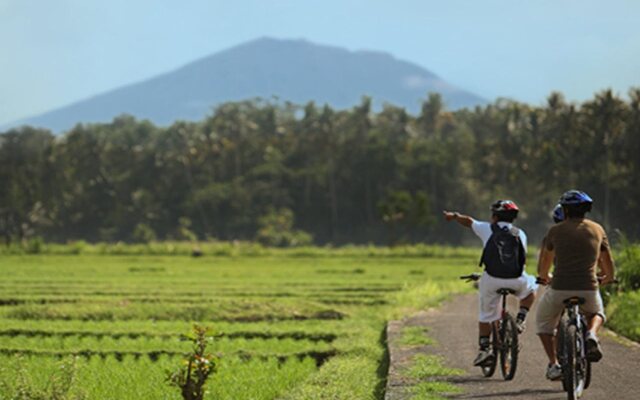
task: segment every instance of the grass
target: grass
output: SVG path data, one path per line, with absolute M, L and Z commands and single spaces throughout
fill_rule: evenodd
M 419 354 L 413 357 L 411 366 L 405 373 L 406 376 L 414 379 L 421 379 L 444 376 L 451 376 L 462 375 L 464 372 L 460 370 L 446 367 L 443 365 L 443 361 L 441 357 L 433 355 Z
M 611 297 L 607 306 L 607 326 L 619 334 L 640 343 L 640 320 L 638 317 L 640 314 L 640 289 L 632 292 L 626 292 L 617 294 Z
M 218 242 L 214 241 L 200 242 L 154 242 L 146 244 L 104 243 L 89 243 L 82 241 L 77 241 L 65 244 L 47 243 L 40 243 L 36 246 L 31 246 L 27 243 L 14 244 L 10 246 L 0 247 L 0 254 L 11 255 L 36 254 L 59 255 L 123 255 L 136 256 L 145 255 L 178 256 L 191 255 L 196 248 L 206 256 L 233 257 L 262 257 L 269 256 L 313 258 L 326 257 L 398 257 L 402 258 L 415 257 L 434 257 L 443 258 L 460 257 L 465 258 L 478 256 L 476 249 L 461 247 L 452 247 L 422 244 L 390 247 L 381 247 L 370 245 L 348 245 L 339 247 L 325 246 L 327 247 L 308 246 L 289 248 L 281 248 L 265 247 L 255 242 Z M 358 274 L 359 268 L 339 272 L 345 274 L 349 271 Z M 136 266 L 134 270 L 145 271 Z
M 427 335 L 428 329 L 424 327 L 416 326 L 406 327 L 402 332 L 400 339 L 398 343 L 402 346 L 420 346 L 431 345 L 435 342 L 432 338 Z
M 409 389 L 412 395 L 411 400 L 426 399 L 441 399 L 443 395 L 461 392 L 461 389 L 448 382 L 442 380 L 447 377 L 463 375 L 464 371 L 456 369 L 445 367 L 441 357 L 434 355 L 419 354 L 413 357 L 411 365 L 404 373 L 404 375 L 417 381 L 419 381 Z
M 412 388 L 412 396 L 409 400 L 436 400 L 445 399 L 448 394 L 462 393 L 461 389 L 447 382 L 429 381 L 431 382 L 422 382 Z
M 477 252 L 428 246 L 393 250 L 362 247 L 335 249 L 265 249 L 248 245 L 212 244 L 203 248 L 205 257 L 186 257 L 192 245 L 155 244 L 145 247 L 78 244 L 74 246 L 45 245 L 45 255 L 4 254 L 0 270 L 0 363 L 3 367 L 0 373 L 0 399 L 12 395 L 17 369 L 16 354 L 22 352 L 25 368 L 36 383 L 56 369 L 56 360 L 79 354 L 74 390 L 91 398 L 177 399 L 177 392 L 164 382 L 165 369 L 174 369 L 189 345 L 180 339 L 194 321 L 215 329 L 211 351 L 222 356 L 219 372 L 212 377 L 207 399 L 380 399 L 383 392 L 387 361 L 383 333 L 387 319 L 437 304 L 444 298 L 467 288 L 454 278 L 473 269 Z M 226 256 L 209 256 L 217 251 Z

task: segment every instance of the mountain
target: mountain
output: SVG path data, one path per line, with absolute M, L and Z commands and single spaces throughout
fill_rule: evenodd
M 337 108 L 346 108 L 359 103 L 363 95 L 371 96 L 378 107 L 385 102 L 406 107 L 410 112 L 417 113 L 428 92 L 440 92 L 448 108 L 455 109 L 485 103 L 484 99 L 447 83 L 434 74 L 415 64 L 397 59 L 387 53 L 368 51 L 350 51 L 336 47 L 314 44 L 304 40 L 285 40 L 262 38 L 226 50 L 196 61 L 176 70 L 142 82 L 122 87 L 9 125 L 13 126 L 25 124 L 49 128 L 57 132 L 69 129 L 78 122 L 106 122 L 123 112 L 166 126 L 177 119 L 199 120 L 209 113 L 215 105 L 226 101 L 243 100 L 258 97 L 269 99 L 273 96 L 299 104 L 312 100 L 320 104 L 327 103 Z

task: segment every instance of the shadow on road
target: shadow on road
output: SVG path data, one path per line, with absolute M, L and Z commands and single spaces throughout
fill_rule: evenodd
M 561 390 L 539 389 L 540 390 L 532 389 L 522 389 L 524 390 L 514 391 L 496 392 L 484 394 L 476 394 L 468 393 L 456 395 L 451 395 L 450 398 L 463 399 L 470 399 L 493 398 L 530 398 L 538 395 L 549 394 L 553 394 L 557 393 L 561 396 L 565 393 Z

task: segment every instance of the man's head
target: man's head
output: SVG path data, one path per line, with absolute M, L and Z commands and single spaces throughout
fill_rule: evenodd
M 562 206 L 561 204 L 557 204 L 554 209 L 552 213 L 552 217 L 555 223 L 557 223 L 562 222 L 565 218 Z
M 585 214 L 591 210 L 593 201 L 589 195 L 584 192 L 577 190 L 569 190 L 562 195 L 559 202 L 562 207 L 565 218 L 584 218 Z
M 517 217 L 519 209 L 513 201 L 509 200 L 498 200 L 491 205 L 492 215 L 495 222 L 513 222 Z

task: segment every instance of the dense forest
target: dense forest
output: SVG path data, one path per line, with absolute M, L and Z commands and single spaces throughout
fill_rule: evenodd
M 416 117 L 391 104 L 374 111 L 368 97 L 352 109 L 338 110 L 314 104 L 296 105 L 284 102 L 257 100 L 227 103 L 216 108 L 203 122 L 178 121 L 166 128 L 123 115 L 106 124 L 79 124 L 61 136 L 27 126 L 0 134 L 0 234 L 7 243 L 38 237 L 57 242 L 76 240 L 100 241 L 203 240 L 259 240 L 271 245 L 294 245 L 312 241 L 317 244 L 429 242 L 458 243 L 474 239 L 441 219 L 442 209 L 454 209 L 481 218 L 489 218 L 489 203 L 498 198 L 512 198 L 522 208 L 518 223 L 537 241 L 550 224 L 550 213 L 562 191 L 575 187 L 588 192 L 595 200 L 593 216 L 612 232 L 615 228 L 632 238 L 640 238 L 640 89 L 632 89 L 625 99 L 607 90 L 580 104 L 566 102 L 561 94 L 552 93 L 542 107 L 503 99 L 474 109 L 447 111 L 439 94 L 430 94 Z

